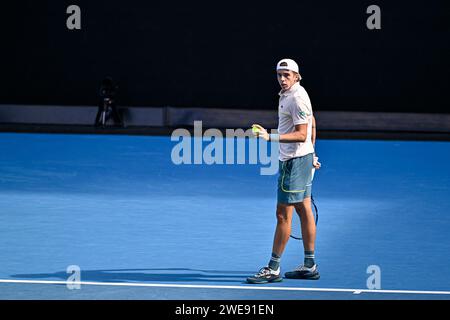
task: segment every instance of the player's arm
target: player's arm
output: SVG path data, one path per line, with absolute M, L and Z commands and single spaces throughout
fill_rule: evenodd
M 311 140 L 315 151 L 316 133 L 316 121 L 314 115 L 312 118 L 312 129 Z M 317 160 L 319 159 L 316 153 L 316 151 L 314 154 L 313 165 L 315 169 L 320 169 L 321 165 L 321 163 Z
M 252 127 L 253 136 L 257 137 L 261 137 L 267 141 L 277 141 L 285 143 L 292 143 L 305 142 L 307 135 L 307 124 L 301 124 L 295 125 L 293 132 L 285 134 L 269 134 L 266 129 L 261 126 L 255 123 Z
M 307 124 L 299 124 L 294 127 L 295 128 L 293 132 L 288 133 L 279 135 L 279 141 L 283 143 L 292 143 L 305 142 L 307 135 Z M 274 136 L 270 136 L 271 139 Z
M 316 135 L 316 123 L 315 118 L 316 117 L 312 116 L 312 129 L 311 140 L 314 147 L 315 147 Z

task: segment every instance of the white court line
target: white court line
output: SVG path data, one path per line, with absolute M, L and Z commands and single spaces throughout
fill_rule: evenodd
M 406 294 L 450 295 L 450 291 L 428 291 L 406 290 L 394 290 L 362 289 L 325 288 L 314 288 L 292 287 L 253 286 L 237 286 L 215 285 L 199 285 L 177 284 L 165 284 L 143 283 L 125 283 L 103 282 L 80 281 L 82 282 L 70 281 L 46 280 L 22 280 L 0 279 L 0 283 L 34 284 L 48 284 L 71 285 L 71 286 L 78 285 L 107 286 L 141 287 L 179 288 L 190 288 L 213 289 L 227 289 L 250 290 L 265 290 L 288 291 L 305 291 L 328 292 L 347 292 L 355 294 L 368 293 Z

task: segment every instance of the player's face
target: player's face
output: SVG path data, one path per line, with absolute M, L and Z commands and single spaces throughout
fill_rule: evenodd
M 297 76 L 293 71 L 287 70 L 278 70 L 277 73 L 277 78 L 282 90 L 289 90 L 297 81 Z

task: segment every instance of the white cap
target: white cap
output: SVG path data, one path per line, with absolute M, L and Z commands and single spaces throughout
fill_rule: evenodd
M 294 60 L 290 59 L 281 59 L 277 64 L 276 70 L 289 70 L 299 73 L 299 69 L 298 65 Z

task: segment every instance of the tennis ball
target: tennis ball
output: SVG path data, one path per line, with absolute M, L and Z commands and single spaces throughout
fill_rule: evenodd
M 255 126 L 253 127 L 252 128 L 252 132 L 255 133 L 255 134 L 260 132 L 260 129 Z

